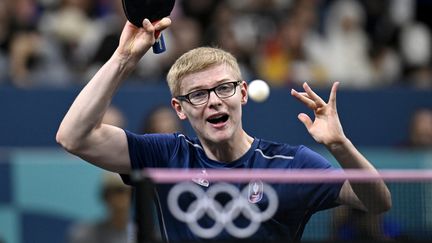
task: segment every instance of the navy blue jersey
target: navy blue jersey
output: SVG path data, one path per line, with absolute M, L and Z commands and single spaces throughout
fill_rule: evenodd
M 255 137 L 250 149 L 239 159 L 228 163 L 212 160 L 207 157 L 202 146 L 197 138 L 190 138 L 180 133 L 168 134 L 149 134 L 139 135 L 126 131 L 132 170 L 147 168 L 187 168 L 210 169 L 250 168 L 293 169 L 328 169 L 332 168 L 331 164 L 320 155 L 304 146 L 292 146 L 285 144 L 272 142 L 261 139 Z M 302 184 L 282 183 L 280 184 L 272 184 L 279 198 L 279 206 L 274 216 L 269 220 L 262 223 L 259 229 L 251 238 L 258 240 L 271 240 L 290 239 L 296 241 L 300 239 L 306 224 L 314 212 L 337 206 L 336 201 L 342 185 L 341 183 L 331 184 L 314 184 L 308 183 Z M 163 239 L 170 242 L 181 241 L 202 241 L 199 237 L 192 233 L 186 224 L 176 219 L 169 211 L 167 205 L 167 194 L 172 185 L 162 184 L 157 186 L 156 194 L 159 223 Z M 228 240 L 231 236 L 223 231 L 216 239 Z M 240 189 L 249 183 L 241 184 L 236 184 Z M 256 204 L 265 203 L 265 199 Z M 199 222 L 205 224 L 207 222 Z

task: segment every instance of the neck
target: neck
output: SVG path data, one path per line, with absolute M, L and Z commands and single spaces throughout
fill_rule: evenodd
M 253 142 L 253 138 L 244 131 L 242 131 L 240 136 L 238 136 L 234 139 L 224 142 L 220 143 L 216 143 L 206 142 L 202 143 L 204 150 L 206 154 L 210 159 L 222 162 L 230 162 L 234 161 L 238 159 L 246 153 L 250 148 Z

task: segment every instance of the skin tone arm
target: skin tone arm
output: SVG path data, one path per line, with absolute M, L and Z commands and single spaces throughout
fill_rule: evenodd
M 328 102 L 323 101 L 305 82 L 303 85 L 305 92 L 298 92 L 292 88 L 291 94 L 314 112 L 315 117 L 314 121 L 307 115 L 303 113 L 298 114 L 298 118 L 305 126 L 313 138 L 318 142 L 325 145 L 326 147 L 344 169 L 362 169 L 371 173 L 378 173 L 372 164 L 361 154 L 344 134 L 338 115 L 336 105 L 336 94 L 339 83 L 337 82 L 333 84 Z M 338 201 L 342 204 L 344 204 L 370 212 L 379 213 L 389 210 L 391 207 L 391 195 L 387 187 L 383 181 L 377 181 L 369 183 L 350 183 L 346 181 L 341 190 Z
M 114 172 L 123 173 L 127 173 L 131 170 L 126 135 L 122 129 L 101 123 L 103 116 L 110 103 L 115 92 L 122 82 L 130 73 L 135 67 L 138 62 L 155 41 L 154 33 L 157 29 L 161 31 L 169 26 L 172 21 L 168 18 L 164 18 L 153 26 L 148 20 L 143 20 L 143 28 L 138 28 L 129 22 L 126 23 L 121 35 L 119 45 L 114 54 L 96 74 L 84 88 L 76 98 L 60 125 L 56 137 L 57 142 L 63 146 L 66 150 L 97 166 Z

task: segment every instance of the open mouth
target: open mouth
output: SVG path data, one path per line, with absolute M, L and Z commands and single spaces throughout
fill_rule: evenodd
M 222 115 L 213 117 L 207 119 L 208 122 L 212 124 L 218 124 L 226 122 L 228 120 L 229 116 L 225 114 L 226 115 Z

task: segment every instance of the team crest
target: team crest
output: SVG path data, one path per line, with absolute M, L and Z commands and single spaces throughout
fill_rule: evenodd
M 248 196 L 248 201 L 251 203 L 256 203 L 260 201 L 262 199 L 264 191 L 263 186 L 264 188 L 263 182 L 259 180 L 257 181 L 252 181 L 249 183 Z
M 202 170 L 200 175 L 198 176 L 200 177 L 194 178 L 193 177 L 192 181 L 199 185 L 206 187 L 209 187 L 209 183 L 210 184 L 208 180 L 204 178 L 208 176 L 208 175 L 206 171 L 207 170 Z

